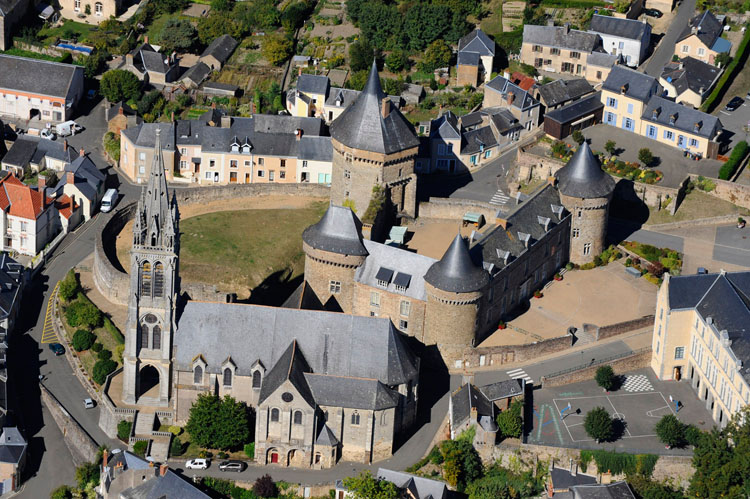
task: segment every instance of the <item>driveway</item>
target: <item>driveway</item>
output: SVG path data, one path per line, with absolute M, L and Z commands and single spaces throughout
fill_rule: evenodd
M 725 110 L 724 106 L 720 106 L 717 111 L 713 113 L 718 117 L 724 127 L 724 131 L 721 137 L 721 142 L 727 144 L 729 152 L 739 142 L 743 140 L 750 141 L 750 133 L 743 128 L 750 125 L 750 102 L 744 92 L 741 96 L 746 98 L 742 106 L 731 112 Z M 727 95 L 730 98 L 736 96 L 728 92 Z
M 695 14 L 696 0 L 684 0 L 677 8 L 677 12 L 672 23 L 664 36 L 663 36 L 653 54 L 645 66 L 645 73 L 651 76 L 658 78 L 666 64 L 671 61 L 677 39 L 687 24 L 691 17 Z

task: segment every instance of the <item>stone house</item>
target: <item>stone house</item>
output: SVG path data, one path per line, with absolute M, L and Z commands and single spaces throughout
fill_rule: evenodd
M 452 393 L 449 400 L 449 418 L 451 439 L 455 439 L 463 432 L 471 428 L 475 428 L 475 435 L 473 443 L 476 449 L 489 448 L 494 446 L 497 438 L 498 426 L 496 422 L 496 410 L 494 404 L 475 386 L 471 384 L 464 384 Z
M 134 127 L 142 123 L 142 119 L 138 116 L 136 111 L 123 102 L 119 102 L 105 107 L 105 119 L 108 125 L 108 131 L 113 133 L 119 136 L 123 130 Z
M 457 70 L 457 86 L 471 85 L 475 87 L 483 83 L 488 83 L 494 66 L 495 46 L 495 42 L 491 39 L 480 29 L 476 29 L 461 38 L 458 43 Z
M 3 0 L 0 4 L 0 50 L 4 51 L 12 48 L 12 36 L 15 26 L 26 14 L 30 4 L 29 0 Z
M 531 65 L 538 69 L 549 72 L 562 73 L 585 76 L 588 56 L 593 53 L 601 51 L 601 39 L 597 34 L 571 29 L 568 23 L 564 26 L 548 26 L 524 25 L 523 39 L 520 57 L 521 62 Z
M 731 49 L 731 42 L 722 37 L 723 25 L 709 9 L 693 17 L 678 38 L 676 42 L 674 55 L 680 58 L 691 56 L 703 62 L 715 65 L 716 55 L 723 53 L 729 53 Z
M 98 24 L 105 20 L 119 15 L 121 8 L 122 0 L 58 0 L 59 9 L 60 15 L 64 18 L 86 23 L 91 24 Z
M 197 88 L 209 77 L 212 71 L 209 66 L 202 62 L 198 62 L 187 70 L 180 79 L 180 81 L 189 88 Z
M 509 79 L 504 76 L 497 76 L 485 85 L 485 90 L 482 108 L 499 107 L 508 109 L 525 130 L 529 131 L 540 124 L 540 104 L 538 100 L 533 97 L 530 91 L 524 90 L 520 87 L 512 83 Z
M 638 67 L 646 57 L 650 43 L 651 27 L 645 20 L 626 19 L 609 16 L 594 14 L 590 23 L 589 32 L 597 35 L 601 38 L 603 49 L 609 54 L 621 56 L 625 64 L 631 67 Z
M 608 76 L 613 66 L 617 64 L 621 63 L 621 57 L 616 55 L 611 55 L 604 52 L 593 52 L 588 55 L 584 76 L 587 80 L 595 84 L 603 82 Z
M 67 144 L 67 140 L 59 142 L 28 135 L 24 135 L 17 138 L 2 160 L 2 168 L 15 174 L 19 177 L 23 175 L 26 168 L 30 168 L 32 172 L 38 172 L 48 169 L 59 172 L 63 170 L 65 165 L 77 156 L 75 149 Z
M 145 41 L 126 55 L 123 64 L 119 68 L 132 72 L 140 79 L 148 83 L 162 85 L 173 82 L 178 78 L 180 70 L 179 63 L 175 53 L 169 54 L 162 54 L 153 46 L 148 43 L 148 36 Z
M 82 220 L 87 221 L 91 219 L 98 210 L 105 191 L 105 176 L 81 149 L 81 155 L 66 165 L 62 175 L 54 189 L 56 199 L 65 196 L 69 197 L 76 205 L 80 207 Z M 41 183 L 40 188 L 45 185 Z
M 667 97 L 674 98 L 677 103 L 689 105 L 697 109 L 701 106 L 704 100 L 710 93 L 723 72 L 720 68 L 689 56 L 683 58 L 676 62 L 670 62 L 664 68 L 659 78 L 659 82 L 667 93 Z
M 231 35 L 225 34 L 214 39 L 204 51 L 199 58 L 199 62 L 205 64 L 212 71 L 216 71 L 220 70 L 232 54 L 238 45 L 238 43 Z

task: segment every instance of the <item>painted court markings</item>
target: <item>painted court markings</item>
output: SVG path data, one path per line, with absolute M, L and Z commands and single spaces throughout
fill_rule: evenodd
M 58 343 L 59 341 L 53 325 L 53 318 L 52 314 L 53 306 L 52 307 L 53 301 L 57 294 L 58 282 L 49 297 L 46 310 L 44 323 L 41 340 L 41 344 L 50 343 Z

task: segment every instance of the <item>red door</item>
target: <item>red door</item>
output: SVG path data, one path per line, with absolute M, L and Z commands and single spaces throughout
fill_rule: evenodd
M 272 453 L 271 454 L 271 463 L 278 463 L 278 459 L 279 457 L 278 453 L 274 452 Z

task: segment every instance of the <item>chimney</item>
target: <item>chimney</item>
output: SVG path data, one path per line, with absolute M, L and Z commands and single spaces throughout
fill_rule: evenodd
M 390 113 L 391 109 L 391 103 L 389 98 L 387 97 L 386 97 L 382 99 L 381 106 L 381 113 L 383 118 L 387 118 Z
M 623 84 L 621 87 L 621 94 L 625 94 L 627 92 L 628 88 L 628 84 Z
M 118 115 L 124 115 L 124 109 L 123 105 L 121 105 L 118 110 Z
M 39 174 L 38 176 L 38 180 L 37 187 L 38 191 L 43 194 L 43 201 L 45 196 L 44 196 L 46 184 L 46 177 L 43 175 Z
M 148 35 L 144 35 L 143 42 L 143 43 L 147 44 L 149 43 L 149 39 Z
M 159 476 L 163 477 L 164 475 L 165 477 L 167 470 L 168 472 L 168 465 L 166 464 L 162 464 L 160 467 L 159 472 Z
M 68 142 L 66 138 L 63 143 L 64 152 L 65 150 L 67 153 L 68 147 Z
M 303 130 L 301 128 L 297 128 L 295 131 L 295 136 L 297 141 L 299 141 L 301 138 L 303 134 Z
M 699 94 L 702 95 L 703 95 L 705 91 L 705 87 L 704 86 L 700 86 L 699 90 Z
M 511 91 L 510 93 L 509 91 L 506 97 L 507 104 L 510 105 L 514 102 L 515 96 L 514 92 Z
M 105 448 L 104 447 L 102 454 L 102 465 L 103 467 L 107 467 L 108 459 L 108 450 Z
M 171 113 L 171 122 L 174 122 L 175 120 L 175 115 L 173 110 Z
M 66 183 L 73 185 L 75 182 L 75 176 L 73 172 L 66 172 Z
M 611 471 L 608 470 L 606 473 L 602 473 L 601 476 L 601 484 L 607 485 L 612 483 L 612 475 Z
M 570 23 L 565 23 L 564 27 L 565 29 L 565 33 L 568 34 L 569 34 L 570 30 Z
M 227 115 L 223 115 L 220 120 L 220 124 L 221 128 L 230 128 L 231 126 L 232 120 L 231 116 Z
M 683 70 L 684 68 L 684 62 L 682 61 L 680 61 L 679 66 L 679 70 Z
M 298 76 L 301 76 L 302 74 L 302 67 L 300 67 L 302 66 L 298 67 Z
M 79 150 L 79 155 L 80 157 L 84 157 L 85 155 L 85 151 L 83 147 Z
M 470 419 L 472 421 L 477 421 L 478 417 L 477 407 L 471 407 L 470 414 L 471 414 Z

